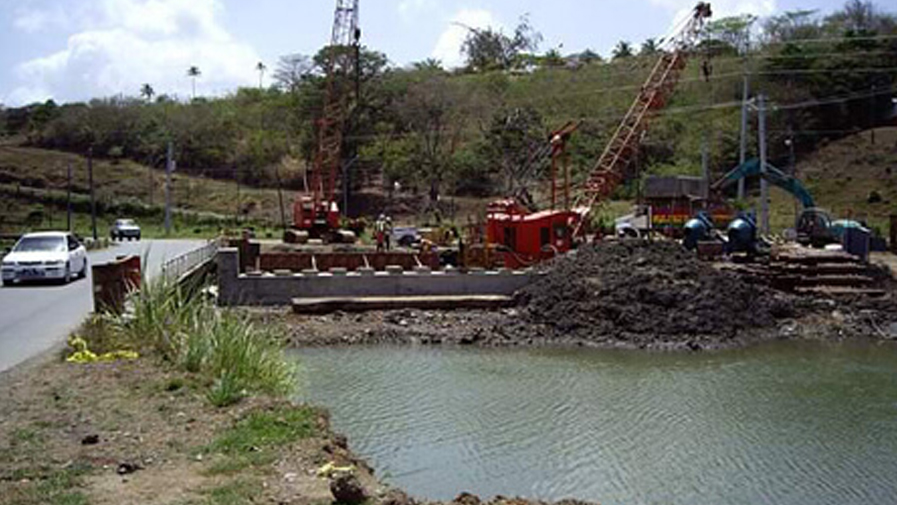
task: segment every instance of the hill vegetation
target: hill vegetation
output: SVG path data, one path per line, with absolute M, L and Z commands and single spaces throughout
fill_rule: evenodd
M 564 57 L 555 50 L 535 55 L 540 38 L 533 27 L 539 20 L 523 19 L 511 37 L 494 30 L 472 31 L 464 47 L 469 65 L 457 70 L 444 70 L 438 61 L 428 60 L 401 69 L 390 64 L 387 55 L 365 48 L 360 53 L 358 76 L 360 95 L 352 98 L 345 129 L 344 158 L 353 161 L 346 185 L 354 191 L 427 195 L 433 204 L 443 195 L 487 196 L 505 192 L 512 183 L 537 184 L 538 174 L 522 183 L 513 176 L 554 129 L 569 121 L 582 121 L 568 148 L 575 177 L 581 178 L 591 167 L 664 48 L 657 40 L 645 41 L 639 49 L 623 40 L 606 62 L 592 50 Z M 749 16 L 716 20 L 708 26 L 668 107 L 654 119 L 632 172 L 699 174 L 702 144 L 706 144 L 712 173 L 722 174 L 738 162 L 743 78 L 749 77 L 753 93 L 764 92 L 771 102 L 768 142 L 771 160 L 780 166 L 788 166 L 788 139 L 801 160 L 825 143 L 889 120 L 893 114 L 892 98 L 897 92 L 897 18 L 867 2 L 851 0 L 841 10 L 824 17 L 813 11 L 797 11 L 762 20 Z M 20 139 L 24 146 L 85 155 L 90 149 L 127 189 L 109 191 L 118 197 L 132 195 L 145 204 L 159 202 L 160 175 L 147 175 L 141 167 L 162 168 L 169 141 L 174 146 L 180 176 L 200 177 L 201 192 L 218 191 L 210 179 L 228 180 L 255 187 L 303 190 L 314 149 L 314 118 L 320 116 L 326 48 L 313 57 L 294 55 L 283 57 L 275 74 L 277 85 L 263 89 L 242 88 L 228 96 L 177 101 L 144 86 L 141 97 L 117 97 L 61 105 L 51 101 L 16 109 L 0 109 L 0 133 Z M 18 159 L 14 148 L 3 148 L 3 178 L 30 187 L 25 167 L 48 169 L 38 161 Z M 235 203 L 221 191 L 221 198 L 196 199 L 190 194 L 178 198 L 186 208 L 201 200 L 206 210 L 216 212 Z M 273 190 L 258 191 L 258 206 L 277 212 Z M 58 167 L 44 185 L 59 188 Z M 625 199 L 635 193 L 631 183 L 617 195 Z M 756 133 L 750 134 L 750 153 L 756 152 Z M 355 212 L 371 211 L 372 205 L 360 205 Z

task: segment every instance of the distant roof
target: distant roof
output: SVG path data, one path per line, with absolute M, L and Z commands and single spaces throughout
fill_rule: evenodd
M 22 236 L 23 238 L 26 237 L 65 237 L 69 232 L 55 231 L 47 231 L 45 232 L 39 232 L 27 233 Z

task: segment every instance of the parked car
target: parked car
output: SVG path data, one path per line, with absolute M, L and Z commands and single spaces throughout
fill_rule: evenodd
M 21 237 L 7 255 L 3 257 L 0 267 L 2 284 L 10 284 L 22 281 L 37 280 L 57 280 L 67 284 L 75 276 L 83 278 L 87 274 L 88 262 L 86 249 L 73 234 L 65 232 L 43 232 L 27 234 Z
M 111 240 L 123 240 L 127 239 L 130 240 L 135 239 L 139 241 L 141 237 L 141 230 L 134 220 L 130 219 L 119 219 L 115 221 L 110 229 L 110 236 Z

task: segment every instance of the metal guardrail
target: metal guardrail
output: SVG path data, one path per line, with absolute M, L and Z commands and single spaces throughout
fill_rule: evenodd
M 168 280 L 173 281 L 180 281 L 184 276 L 205 263 L 213 260 L 217 253 L 218 245 L 217 241 L 212 241 L 202 247 L 195 249 L 164 262 L 162 266 L 162 276 Z

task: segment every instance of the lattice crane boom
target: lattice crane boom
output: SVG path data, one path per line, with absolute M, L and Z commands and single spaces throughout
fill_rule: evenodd
M 642 133 L 647 130 L 648 122 L 652 114 L 665 107 L 672 95 L 686 66 L 690 49 L 697 39 L 705 22 L 712 14 L 710 3 L 700 2 L 694 9 L 684 27 L 669 40 L 670 50 L 663 52 L 637 96 L 619 125 L 584 183 L 576 202 L 575 207 L 584 207 L 590 210 L 602 199 L 607 198 L 623 180 L 623 173 L 638 149 Z M 574 229 L 574 236 L 580 232 L 585 220 L 581 220 Z
M 338 214 L 334 197 L 337 173 L 340 169 L 344 127 L 350 98 L 354 84 L 353 75 L 357 71 L 359 44 L 361 34 L 359 26 L 359 0 L 336 0 L 336 4 L 330 44 L 326 49 L 324 106 L 320 117 L 316 122 L 317 145 L 308 188 L 309 195 L 296 202 L 295 219 L 298 228 L 312 228 L 325 220 L 328 227 L 335 228 L 338 224 Z

